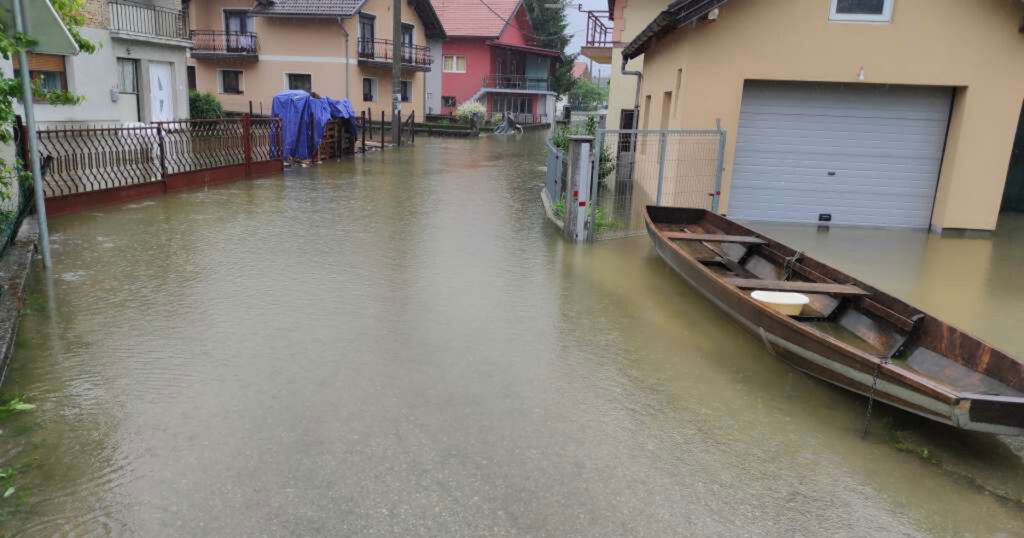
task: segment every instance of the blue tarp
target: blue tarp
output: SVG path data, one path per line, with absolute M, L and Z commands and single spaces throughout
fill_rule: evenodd
M 272 107 L 272 116 L 281 118 L 283 132 L 284 158 L 310 159 L 320 145 L 327 122 L 332 118 L 339 118 L 346 122 L 346 128 L 352 131 L 354 112 L 348 99 L 336 100 L 326 97 L 315 98 L 305 91 L 299 90 L 288 90 L 274 96 Z

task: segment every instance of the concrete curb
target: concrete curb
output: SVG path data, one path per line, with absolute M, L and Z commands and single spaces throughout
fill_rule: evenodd
M 541 193 L 541 197 L 547 218 L 561 230 L 564 230 L 564 222 L 558 219 L 554 212 L 552 203 L 546 189 L 542 187 Z
M 36 250 L 38 235 L 37 223 L 33 216 L 27 216 L 14 240 L 0 261 L 0 284 L 4 288 L 0 292 L 0 387 L 5 379 L 8 366 L 13 355 L 21 308 L 24 301 L 26 282 Z

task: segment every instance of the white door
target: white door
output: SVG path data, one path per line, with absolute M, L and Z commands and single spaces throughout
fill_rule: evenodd
M 952 96 L 950 88 L 881 85 L 773 82 L 748 82 L 744 89 L 728 213 L 737 219 L 810 223 L 824 222 L 891 227 L 929 227 L 943 153 Z
M 172 64 L 161 62 L 150 62 L 149 65 L 151 121 L 170 121 L 174 119 L 173 91 L 172 82 Z

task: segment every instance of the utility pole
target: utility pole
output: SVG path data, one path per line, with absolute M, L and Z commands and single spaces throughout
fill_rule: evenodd
M 393 53 L 392 76 L 392 125 L 391 127 L 393 144 L 400 145 L 400 124 L 401 102 L 401 73 L 403 50 L 402 27 L 401 12 L 403 0 L 393 0 Z

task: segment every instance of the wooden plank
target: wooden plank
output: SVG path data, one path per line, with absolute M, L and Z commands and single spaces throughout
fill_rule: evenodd
M 732 243 L 761 245 L 767 242 L 756 237 L 747 236 L 716 234 L 708 234 L 681 232 L 665 232 L 666 238 L 672 240 L 715 242 Z
M 858 304 L 860 308 L 893 324 L 903 331 L 910 332 L 917 323 L 875 302 L 868 299 L 861 299 Z
M 770 291 L 782 291 L 812 293 L 843 296 L 863 296 L 870 295 L 870 293 L 858 287 L 850 285 L 792 281 L 783 281 L 735 278 L 726 278 L 726 281 L 742 289 L 756 289 Z

